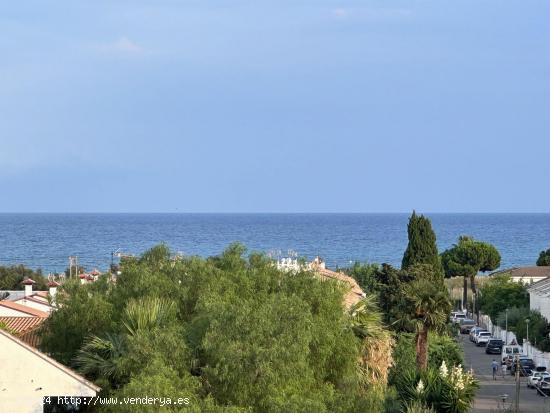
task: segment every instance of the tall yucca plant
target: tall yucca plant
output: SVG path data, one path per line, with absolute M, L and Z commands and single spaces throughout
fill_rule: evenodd
M 364 387 L 375 385 L 385 386 L 387 384 L 388 372 L 393 363 L 392 354 L 392 350 L 394 342 L 389 332 L 385 327 L 382 321 L 382 315 L 376 303 L 376 297 L 369 295 L 350 308 L 349 312 L 352 329 L 354 333 L 361 341 L 361 353 L 358 366 L 361 379 Z

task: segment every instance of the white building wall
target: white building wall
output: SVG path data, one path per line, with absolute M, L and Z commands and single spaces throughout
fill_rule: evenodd
M 546 319 L 550 320 L 550 297 L 545 295 L 541 295 L 536 292 L 530 292 L 530 309 L 533 310 L 539 311 Z
M 536 294 L 532 292 L 529 293 L 530 297 L 530 308 L 531 310 L 535 310 L 540 312 L 540 297 Z
M 542 297 L 538 296 L 539 304 L 539 310 L 542 315 L 548 320 L 550 320 L 550 297 Z
M 54 363 L 42 357 L 3 334 L 0 334 L 0 364 L 2 368 L 0 376 L 0 411 L 5 412 L 30 413 L 41 413 L 43 409 L 41 404 L 43 396 L 95 396 L 96 392 L 92 388 L 62 369 Z

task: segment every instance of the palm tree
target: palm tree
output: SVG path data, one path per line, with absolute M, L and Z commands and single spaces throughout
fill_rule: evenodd
M 393 365 L 392 350 L 394 341 L 390 333 L 385 327 L 382 321 L 383 316 L 378 307 L 375 296 L 369 295 L 362 300 L 351 307 L 349 311 L 351 326 L 354 333 L 361 341 L 361 356 L 359 362 L 360 375 L 363 387 L 367 388 L 371 385 L 376 385 L 385 386 L 387 382 L 389 368 Z
M 115 387 L 125 382 L 131 368 L 125 356 L 128 351 L 128 345 L 131 338 L 150 331 L 158 327 L 162 327 L 169 318 L 175 307 L 173 302 L 155 297 L 130 301 L 126 307 L 123 320 L 124 330 L 117 334 L 107 334 L 103 337 L 92 336 L 87 339 L 75 358 L 74 363 L 80 372 L 93 376 L 107 379 Z
M 415 336 L 416 358 L 417 369 L 421 371 L 427 369 L 428 357 L 428 336 L 430 331 L 440 331 L 445 328 L 449 312 L 451 308 L 448 292 L 445 288 L 442 282 L 427 277 L 414 280 L 405 287 L 405 291 L 410 308 L 410 312 L 408 316 L 415 326 L 416 333 Z

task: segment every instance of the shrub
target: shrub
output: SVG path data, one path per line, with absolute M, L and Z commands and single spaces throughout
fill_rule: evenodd
M 430 368 L 418 374 L 415 370 L 410 370 L 400 375 L 397 386 L 400 390 L 399 394 L 403 405 L 404 411 L 408 412 L 409 405 L 419 409 L 423 406 L 430 408 L 437 413 L 465 413 L 469 411 L 475 396 L 475 392 L 479 385 L 471 373 L 464 371 L 460 365 L 448 368 L 444 361 L 439 369 Z

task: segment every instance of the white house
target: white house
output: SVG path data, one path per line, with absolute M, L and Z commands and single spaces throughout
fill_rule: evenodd
M 530 296 L 530 309 L 539 311 L 546 319 L 550 320 L 550 277 L 541 281 L 534 283 L 528 287 L 528 291 Z
M 49 313 L 34 308 L 20 303 L 5 300 L 0 302 L 0 317 L 40 317 L 44 318 L 48 317 Z
M 506 275 L 510 277 L 512 281 L 525 284 L 532 284 L 543 280 L 550 277 L 550 266 L 532 266 L 528 267 L 516 267 L 497 271 L 490 274 L 491 276 L 502 275 Z
M 42 401 L 44 396 L 83 396 L 94 397 L 101 389 L 95 385 L 65 366 L 59 363 L 32 347 L 4 331 L 0 329 L 0 366 L 2 366 L 0 377 L 0 411 L 5 412 L 30 413 L 39 413 L 43 411 Z
M 56 308 L 48 302 L 51 297 L 53 303 L 57 289 L 59 285 L 56 281 L 51 281 L 48 283 L 49 291 L 33 291 L 33 286 L 36 282 L 29 278 L 23 281 L 22 283 L 25 287 L 24 294 L 13 294 L 9 293 L 6 299 L 1 302 L 5 302 L 8 301 L 37 310 L 44 313 L 49 313 L 51 312 Z

